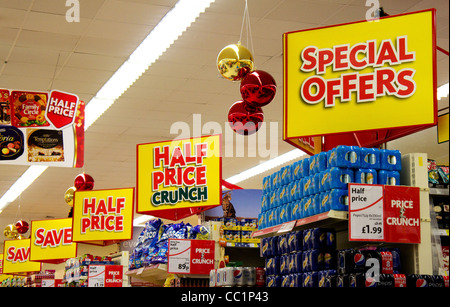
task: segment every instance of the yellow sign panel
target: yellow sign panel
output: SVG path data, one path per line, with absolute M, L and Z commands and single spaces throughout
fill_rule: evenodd
M 132 239 L 134 206 L 134 188 L 124 188 L 120 189 L 83 191 L 78 191 L 74 193 L 73 226 L 73 242 L 87 242 L 95 244 L 101 244 L 101 242 L 107 242 L 112 243 Z
M 19 240 L 4 240 L 3 263 L 3 274 L 10 274 L 14 273 L 17 274 L 29 272 L 39 272 L 41 269 L 41 262 L 36 262 L 30 261 L 30 239 L 23 239 Z
M 289 139 L 307 136 L 317 136 L 338 133 L 436 124 L 436 112 L 435 27 L 434 21 L 435 9 L 384 18 L 370 22 L 365 21 L 315 29 L 285 33 L 283 37 L 284 55 L 284 117 L 285 121 L 284 139 Z
M 438 117 L 438 126 L 437 124 L 438 132 L 438 143 L 442 143 L 448 141 L 449 141 L 449 113 L 448 113 Z
M 51 263 L 60 263 L 70 258 L 76 257 L 77 249 L 77 244 L 72 241 L 72 218 L 65 218 L 63 219 L 35 220 L 31 222 L 31 245 L 30 260 Z
M 193 138 L 137 145 L 137 212 L 149 214 L 170 219 L 178 219 L 192 214 L 211 206 L 221 205 L 221 135 L 216 135 Z

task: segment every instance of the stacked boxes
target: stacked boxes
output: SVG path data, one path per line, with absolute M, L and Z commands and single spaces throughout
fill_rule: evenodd
M 266 259 L 266 286 L 271 287 L 325 287 L 332 284 L 336 277 L 336 249 L 335 230 L 324 228 L 314 228 L 305 230 L 292 232 L 287 234 L 262 239 L 262 251 L 263 255 Z
M 260 242 L 260 238 L 252 238 L 252 233 L 258 229 L 257 222 L 258 222 L 257 218 L 243 218 L 239 219 L 229 218 L 219 218 L 214 220 L 223 223 L 223 237 L 229 245 L 240 247 L 256 247 Z
M 261 212 L 258 218 L 259 229 L 270 227 L 290 221 L 304 218 L 331 210 L 342 211 L 348 211 L 348 183 L 378 184 L 389 185 L 399 185 L 400 181 L 401 159 L 401 151 L 370 148 L 362 148 L 355 146 L 339 146 L 327 152 L 322 152 L 289 165 L 263 179 L 263 193 L 261 203 Z

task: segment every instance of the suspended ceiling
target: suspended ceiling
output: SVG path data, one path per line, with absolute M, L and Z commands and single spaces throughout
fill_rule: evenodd
M 220 123 L 224 134 L 233 135 L 226 123 L 226 115 L 231 104 L 240 99 L 239 86 L 220 77 L 215 66 L 218 53 L 226 45 L 237 42 L 240 37 L 245 0 L 216 0 L 149 70 L 117 100 L 115 104 L 85 133 L 85 165 L 83 169 L 49 168 L 15 201 L 0 214 L 0 229 L 20 218 L 30 221 L 38 219 L 67 217 L 70 208 L 64 201 L 65 191 L 73 185 L 74 177 L 84 171 L 94 177 L 96 189 L 134 187 L 136 179 L 136 144 L 173 139 L 179 133 L 170 131 L 172 124 L 179 121 L 188 123 L 192 128 L 193 114 L 201 114 L 201 125 L 210 122 Z M 80 0 L 80 22 L 67 23 L 65 0 L 0 0 L 0 88 L 45 91 L 56 89 L 76 94 L 87 103 L 170 9 L 175 5 L 176 0 Z M 277 133 L 278 137 L 266 140 L 258 139 L 261 145 L 281 154 L 294 148 L 282 141 L 282 50 L 281 37 L 284 32 L 361 20 L 365 19 L 367 9 L 365 0 L 248 0 L 256 69 L 267 70 L 276 80 L 280 90 L 273 102 L 264 108 L 265 122 L 278 124 L 266 132 Z M 391 15 L 431 8 L 437 8 L 437 46 L 449 51 L 449 2 L 445 0 L 398 0 L 379 2 L 385 11 Z M 436 141 L 436 128 L 432 128 L 390 143 L 388 147 L 397 148 L 404 152 L 427 152 L 429 157 L 448 165 L 448 143 L 438 145 Z M 246 151 L 244 157 L 225 156 L 223 162 L 223 179 L 232 176 L 269 158 L 263 155 L 251 156 Z M 28 166 L 0 165 L 0 195 L 4 194 Z M 448 55 L 437 52 L 438 86 L 448 83 Z M 245 188 L 260 188 L 262 176 L 238 184 Z M 448 113 L 448 97 L 439 101 L 439 108 Z M 233 146 L 228 141 L 224 146 Z M 1 231 L 0 240 L 5 239 Z

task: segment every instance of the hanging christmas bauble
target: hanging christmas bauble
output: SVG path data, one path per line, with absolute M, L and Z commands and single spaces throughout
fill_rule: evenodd
M 94 181 L 93 177 L 87 174 L 83 173 L 84 174 L 78 174 L 74 181 L 74 187 L 77 189 L 75 190 L 81 191 L 92 190 L 94 187 Z
M 10 239 L 14 239 L 18 236 L 18 232 L 16 226 L 12 224 L 10 224 L 6 226 L 3 233 L 6 238 Z
M 73 206 L 74 194 L 76 190 L 76 188 L 74 187 L 70 187 L 70 188 L 66 190 L 64 198 L 66 203 L 70 206 L 72 207 Z
M 232 129 L 237 133 L 243 135 L 250 135 L 256 133 L 263 123 L 264 117 L 263 110 L 259 107 L 253 107 L 249 105 L 243 101 L 238 101 L 233 104 L 229 110 L 228 117 L 228 121 Z
M 260 70 L 255 70 L 246 75 L 244 79 L 241 81 L 240 90 L 243 99 L 250 105 L 256 107 L 262 107 L 270 103 L 273 99 L 276 93 L 276 83 L 273 77 L 268 73 L 264 71 Z
M 29 225 L 26 221 L 22 220 L 18 220 L 20 221 L 16 222 L 15 226 L 19 234 L 25 234 L 29 229 Z
M 225 78 L 232 81 L 239 81 L 243 79 L 249 72 L 253 70 L 254 65 L 253 61 L 253 57 L 249 50 L 245 47 L 239 43 L 229 45 L 223 48 L 220 52 L 217 59 L 217 67 L 221 75 Z

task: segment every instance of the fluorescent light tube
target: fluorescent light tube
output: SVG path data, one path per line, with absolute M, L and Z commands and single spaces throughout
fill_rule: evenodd
M 0 214 L 4 208 L 5 208 L 11 203 L 16 200 L 18 196 L 30 186 L 49 166 L 41 166 L 36 165 L 28 168 L 22 175 L 9 189 L 3 196 L 0 200 Z
M 269 160 L 249 169 L 231 177 L 225 180 L 232 184 L 236 184 L 243 181 L 255 176 L 293 160 L 301 157 L 307 154 L 298 149 L 295 149 L 270 160 Z
M 441 86 L 437 89 L 437 95 L 439 101 L 440 99 L 448 96 L 449 94 L 449 83 L 447 83 Z

